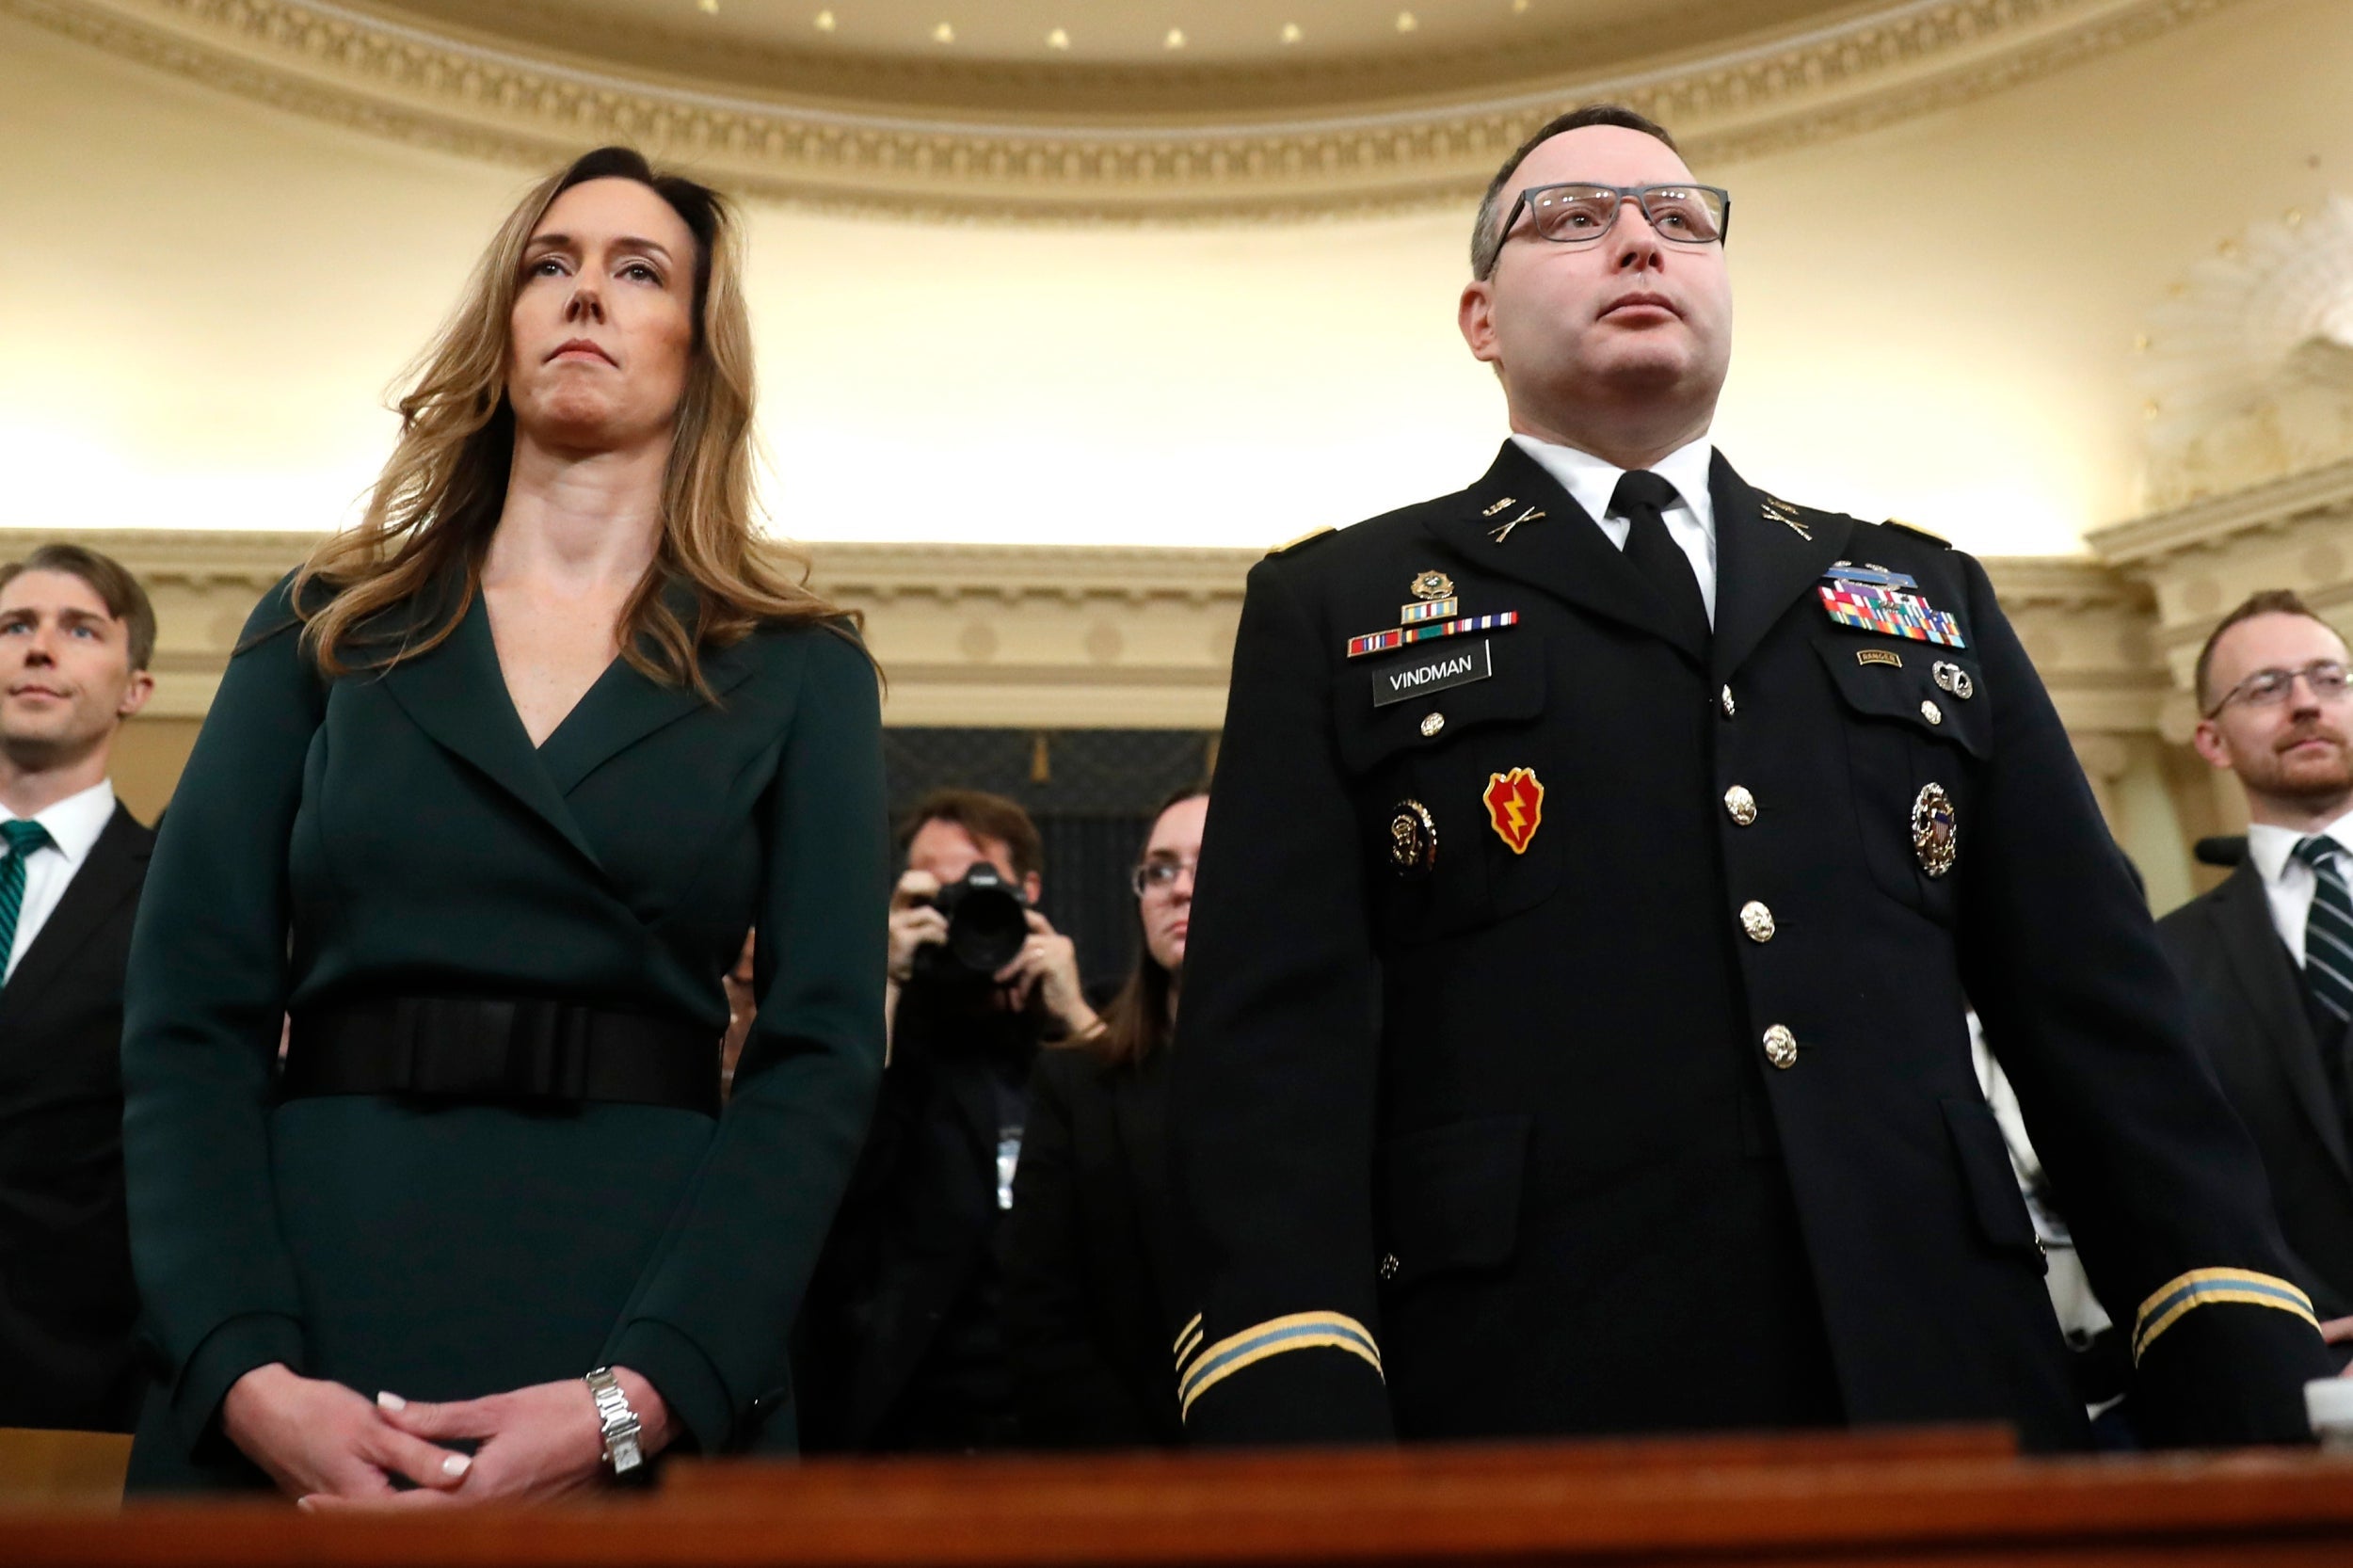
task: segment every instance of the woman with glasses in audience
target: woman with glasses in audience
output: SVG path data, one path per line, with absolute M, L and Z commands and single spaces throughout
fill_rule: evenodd
M 1181 1437 L 1170 1346 L 1175 1325 L 1162 1304 L 1173 1295 L 1170 1195 L 1165 1134 L 1169 1048 L 1178 1000 L 1207 795 L 1196 789 L 1171 798 L 1157 815 L 1133 876 L 1142 941 L 1134 971 L 1102 1014 L 1105 1028 L 1075 1047 L 1042 1052 L 1032 1075 L 1027 1126 L 1004 1243 L 1004 1327 L 1025 1443 L 1043 1448 L 1174 1447 Z
M 402 434 L 357 530 L 329 538 L 257 608 L 229 665 L 156 846 L 133 944 L 122 1058 L 132 1251 L 162 1376 L 134 1445 L 133 1488 L 276 1487 L 311 1506 L 412 1507 L 547 1497 L 636 1475 L 659 1450 L 792 1447 L 786 1334 L 862 1137 L 881 1067 L 887 840 L 876 675 L 847 616 L 803 585 L 804 567 L 760 537 L 752 501 L 752 352 L 734 217 L 717 193 L 606 148 L 539 184 L 509 216 L 400 406 Z M 723 1112 L 720 1080 L 726 975 L 756 926 L 755 1014 Z

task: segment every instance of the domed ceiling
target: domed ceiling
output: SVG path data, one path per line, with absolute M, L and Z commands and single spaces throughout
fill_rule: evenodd
M 629 139 L 752 194 L 825 207 L 1028 219 L 1169 219 L 1275 216 L 1457 200 L 1479 187 L 1503 153 L 1554 111 L 1602 96 L 1630 103 L 1670 124 L 1700 165 L 1885 122 L 1993 90 L 2226 8 L 2235 0 L 0 0 L 0 7 L 105 47 L 282 106 L 404 139 L 539 168 L 595 140 Z

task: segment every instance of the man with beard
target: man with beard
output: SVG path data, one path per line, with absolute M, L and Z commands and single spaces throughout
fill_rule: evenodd
M 2353 1039 L 2347 1029 L 2353 1002 L 2353 753 L 2348 753 L 2347 644 L 2290 591 L 2266 591 L 2251 597 L 2222 620 L 2200 652 L 2195 680 L 2201 713 L 2194 744 L 2210 764 L 2235 773 L 2249 807 L 2248 855 L 2228 880 L 2160 921 L 2159 932 L 2190 993 L 2198 1037 L 2231 1099 L 2260 1147 L 2281 1225 L 2332 1344 L 2353 1343 Z

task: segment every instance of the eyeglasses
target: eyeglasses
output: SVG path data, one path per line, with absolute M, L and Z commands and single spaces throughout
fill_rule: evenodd
M 1694 246 L 1721 242 L 1728 232 L 1730 195 L 1722 188 L 1693 184 L 1667 184 L 1635 187 L 1579 183 L 1531 187 L 1522 191 L 1497 232 L 1497 250 L 1510 238 L 1522 209 L 1529 212 L 1533 232 L 1555 244 L 1580 245 L 1597 241 L 1611 232 L 1625 202 L 1639 204 L 1648 223 L 1662 241 Z
M 1131 872 L 1130 888 L 1139 900 L 1154 893 L 1165 894 L 1171 892 L 1180 875 L 1191 875 L 1196 872 L 1197 861 L 1193 859 L 1153 858 L 1140 865 Z
M 2211 720 L 2233 701 L 2254 708 L 2272 707 L 2290 700 L 2296 681 L 2301 677 L 2319 701 L 2333 701 L 2344 696 L 2349 677 L 2345 664 L 2335 660 L 2319 660 L 2297 668 L 2265 668 L 2250 674 L 2226 693 L 2203 716 Z

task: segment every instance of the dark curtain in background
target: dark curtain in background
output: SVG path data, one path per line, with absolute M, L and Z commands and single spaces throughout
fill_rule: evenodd
M 1137 925 L 1128 879 L 1155 812 L 1170 793 L 1207 783 L 1214 734 L 1190 730 L 1024 729 L 891 727 L 884 731 L 885 759 L 894 825 L 924 792 L 945 787 L 985 790 L 1018 801 L 1037 824 L 1045 845 L 1040 908 L 1056 928 L 1076 943 L 1081 973 L 1090 989 L 1123 979 L 1135 957 Z

